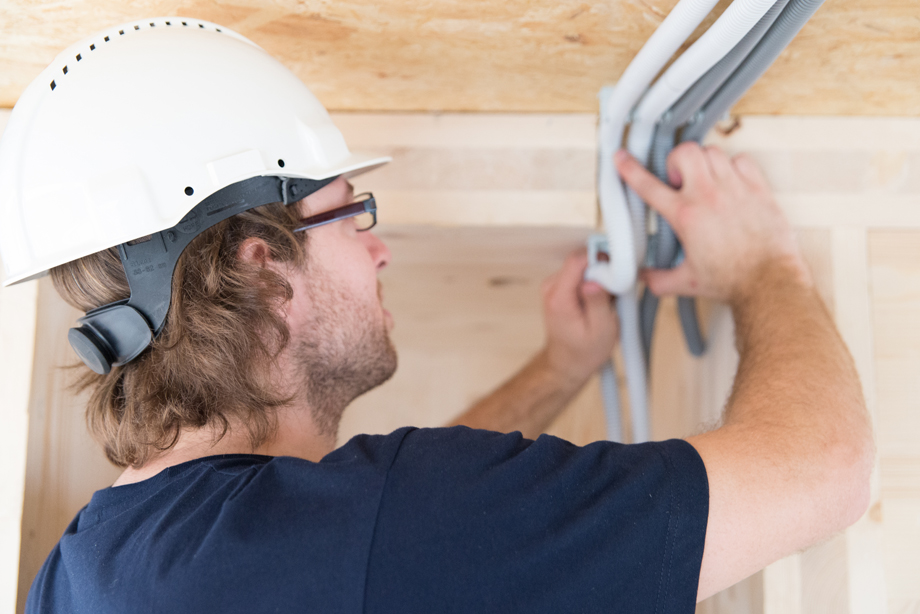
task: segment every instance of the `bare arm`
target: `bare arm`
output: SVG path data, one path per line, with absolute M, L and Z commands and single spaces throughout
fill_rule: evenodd
M 547 340 L 544 348 L 534 356 L 528 364 L 500 387 L 455 419 L 453 424 L 504 432 L 519 430 L 525 437 L 535 438 L 546 429 L 577 394 L 595 371 L 610 357 L 617 335 L 617 322 L 610 297 L 598 284 L 582 281 L 587 261 L 583 250 L 568 257 L 562 269 L 545 281 L 542 288 L 544 316 Z
M 656 294 L 702 295 L 728 302 L 733 311 L 740 364 L 721 428 L 689 439 L 706 465 L 710 491 L 709 517 L 698 594 L 700 600 L 739 581 L 776 560 L 826 538 L 859 519 L 868 504 L 868 479 L 873 457 L 870 425 L 852 359 L 814 288 L 791 231 L 753 160 L 743 155 L 730 159 L 718 149 L 686 144 L 676 148 L 669 160 L 670 180 L 678 189 L 664 185 L 629 157 L 617 156 L 622 177 L 671 223 L 684 245 L 686 261 L 674 270 L 645 272 L 646 281 Z

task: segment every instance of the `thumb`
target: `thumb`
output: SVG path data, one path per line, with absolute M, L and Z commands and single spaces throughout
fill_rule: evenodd
M 691 296 L 698 294 L 698 290 L 691 270 L 686 262 L 673 269 L 643 269 L 642 276 L 644 281 L 653 294 L 657 296 L 668 296 L 672 295 Z
M 581 288 L 581 292 L 584 308 L 584 312 L 589 326 L 594 330 L 601 330 L 612 325 L 615 331 L 617 317 L 613 302 L 613 298 L 603 287 L 593 282 L 585 282 Z
M 579 305 L 579 287 L 583 280 L 584 271 L 587 266 L 587 256 L 585 250 L 581 249 L 569 255 L 565 260 L 562 267 L 543 282 L 543 294 L 544 306 L 551 311 L 577 312 Z

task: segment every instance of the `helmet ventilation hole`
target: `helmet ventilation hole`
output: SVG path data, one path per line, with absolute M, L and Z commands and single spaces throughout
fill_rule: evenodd
M 64 64 L 61 68 L 63 75 L 69 75 L 69 66 Z M 52 80 L 49 84 L 50 89 L 53 91 L 57 88 L 56 80 Z M 83 59 L 82 53 L 77 53 L 75 56 L 76 61 L 79 62 Z M 118 36 L 124 36 L 126 33 L 126 29 L 118 29 Z M 205 24 L 196 22 L 200 29 L 210 29 Z M 142 28 L 141 24 L 133 24 L 133 30 L 138 31 Z M 184 26 L 195 25 L 195 23 L 190 23 L 185 20 L 180 23 Z M 106 35 L 103 39 L 104 42 L 111 42 L 111 35 Z M 89 45 L 89 51 L 94 51 L 96 47 L 95 43 Z M 149 22 L 149 27 L 153 28 L 157 26 L 157 22 Z M 222 28 L 215 27 L 211 29 L 222 34 Z M 173 25 L 172 21 L 161 22 L 167 26 Z M 279 167 L 285 166 L 283 160 L 279 160 Z M 188 187 L 187 192 L 190 196 L 192 188 Z
M 278 166 L 282 168 L 285 166 L 285 163 L 283 159 L 279 159 L 278 162 Z
M 187 186 L 184 191 L 186 195 L 190 196 L 194 194 L 194 190 L 191 186 Z

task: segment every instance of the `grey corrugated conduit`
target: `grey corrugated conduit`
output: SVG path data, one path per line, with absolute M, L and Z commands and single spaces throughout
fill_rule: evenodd
M 674 147 L 678 128 L 690 120 L 710 98 L 731 76 L 777 19 L 790 0 L 778 0 L 734 48 L 698 80 L 668 111 L 656 126 L 649 159 L 650 169 L 664 182 L 668 182 L 666 163 L 667 156 Z M 657 232 L 649 239 L 647 265 L 657 268 L 668 268 L 675 266 L 679 248 L 676 236 L 666 221 L 655 212 L 651 212 Z M 678 302 L 681 322 L 688 348 L 693 355 L 700 356 L 705 350 L 705 342 L 701 334 L 697 317 L 695 299 L 681 296 Z M 651 343 L 659 302 L 658 298 L 646 288 L 643 294 L 640 307 L 640 318 L 646 359 L 650 360 Z
M 726 81 L 706 104 L 700 113 L 683 129 L 680 140 L 701 142 L 705 135 L 712 127 L 763 74 L 822 4 L 825 0 L 791 0 L 773 25 L 731 77 Z
M 621 406 L 619 400 L 619 390 L 616 373 L 612 360 L 608 360 L 603 366 L 600 373 L 600 385 L 604 406 L 608 440 L 616 442 L 623 442 Z

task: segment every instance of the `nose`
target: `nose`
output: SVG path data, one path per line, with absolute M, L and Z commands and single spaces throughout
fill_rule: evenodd
M 387 246 L 381 239 L 368 230 L 367 232 L 358 233 L 372 259 L 374 262 L 376 270 L 380 270 L 387 266 L 391 259 L 391 254 Z

